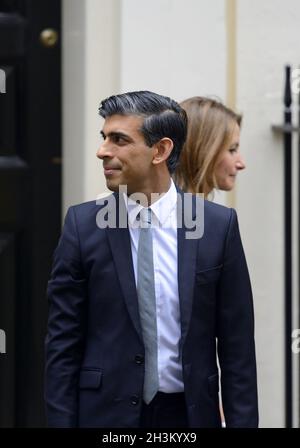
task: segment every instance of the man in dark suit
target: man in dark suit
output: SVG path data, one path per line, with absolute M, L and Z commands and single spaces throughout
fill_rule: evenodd
M 50 304 L 48 330 L 46 341 L 46 399 L 49 426 L 69 427 L 220 427 L 218 357 L 221 373 L 222 400 L 227 427 L 257 427 L 258 419 L 253 307 L 250 282 L 235 211 L 183 193 L 176 188 L 171 178 L 186 136 L 187 121 L 185 113 L 174 100 L 149 92 L 131 92 L 107 98 L 102 103 L 98 112 L 105 119 L 102 131 L 103 141 L 97 154 L 102 161 L 108 188 L 114 192 L 103 201 L 86 203 L 69 208 L 60 241 L 56 250 L 48 292 Z

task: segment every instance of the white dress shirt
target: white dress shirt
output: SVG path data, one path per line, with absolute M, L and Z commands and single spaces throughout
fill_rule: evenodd
M 182 363 L 179 351 L 179 343 L 181 336 L 179 297 L 178 289 L 177 238 L 177 191 L 172 179 L 169 191 L 151 205 L 152 217 L 153 254 L 156 302 L 156 311 L 158 338 L 158 362 L 159 390 L 166 393 L 183 392 L 184 388 L 182 376 Z M 125 202 L 127 207 L 133 264 L 136 284 L 137 284 L 137 255 L 140 223 L 137 218 L 143 206 L 124 195 Z

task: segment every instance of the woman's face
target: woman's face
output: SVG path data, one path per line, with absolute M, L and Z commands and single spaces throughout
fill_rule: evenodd
M 229 146 L 221 152 L 217 161 L 215 170 L 215 174 L 218 188 L 222 190 L 228 191 L 233 189 L 238 171 L 245 169 L 245 164 L 242 158 L 239 150 L 240 134 L 240 130 L 239 125 L 235 123 L 234 129 L 231 141 Z

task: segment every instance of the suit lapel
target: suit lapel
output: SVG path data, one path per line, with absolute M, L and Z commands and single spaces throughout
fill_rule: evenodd
M 128 225 L 124 228 L 120 228 L 118 219 L 119 215 L 119 207 L 125 207 L 125 203 L 122 199 L 119 205 L 119 199 L 118 195 L 115 195 L 116 201 L 117 223 L 116 228 L 106 228 L 107 234 L 111 249 L 114 262 L 124 298 L 130 317 L 139 336 L 142 341 L 142 334 L 139 315 L 138 304 L 138 300 L 135 281 L 133 266 L 131 248 L 130 235 Z
M 178 240 L 178 284 L 180 308 L 181 320 L 181 350 L 188 332 L 192 312 L 194 292 L 195 274 L 196 266 L 197 250 L 199 239 L 186 239 L 186 233 L 191 231 L 191 229 L 186 227 L 184 219 L 184 194 L 179 190 L 179 199 L 181 196 L 181 203 L 179 200 L 177 209 L 178 217 L 178 228 L 177 232 Z M 193 210 L 193 220 L 195 217 L 195 213 Z
M 125 203 L 121 200 L 119 205 L 118 195 L 115 195 L 116 200 L 117 222 L 116 228 L 107 228 L 106 230 L 118 276 L 125 301 L 130 317 L 137 332 L 142 342 L 143 341 L 138 306 L 138 300 L 135 282 L 132 258 L 130 236 L 128 225 L 124 228 L 120 228 L 118 224 L 119 206 L 125 207 Z M 179 225 L 177 231 L 178 245 L 178 284 L 180 308 L 181 320 L 181 349 L 183 345 L 188 332 L 191 316 L 193 304 L 194 288 L 196 264 L 197 250 L 199 239 L 186 239 L 186 233 L 192 230 L 186 226 L 184 219 L 184 206 L 181 207 L 179 200 L 177 209 Z M 181 197 L 181 204 L 184 204 L 184 198 L 183 193 L 179 190 L 179 197 Z M 195 219 L 195 210 L 193 213 L 193 219 Z

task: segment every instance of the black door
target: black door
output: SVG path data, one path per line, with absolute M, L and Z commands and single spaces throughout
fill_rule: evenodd
M 45 426 L 43 395 L 44 341 L 47 312 L 45 293 L 52 255 L 60 232 L 61 218 L 61 105 L 60 35 L 61 0 L 0 0 L 0 335 L 6 334 L 5 353 L 0 353 L 0 427 L 22 426 L 27 427 Z

